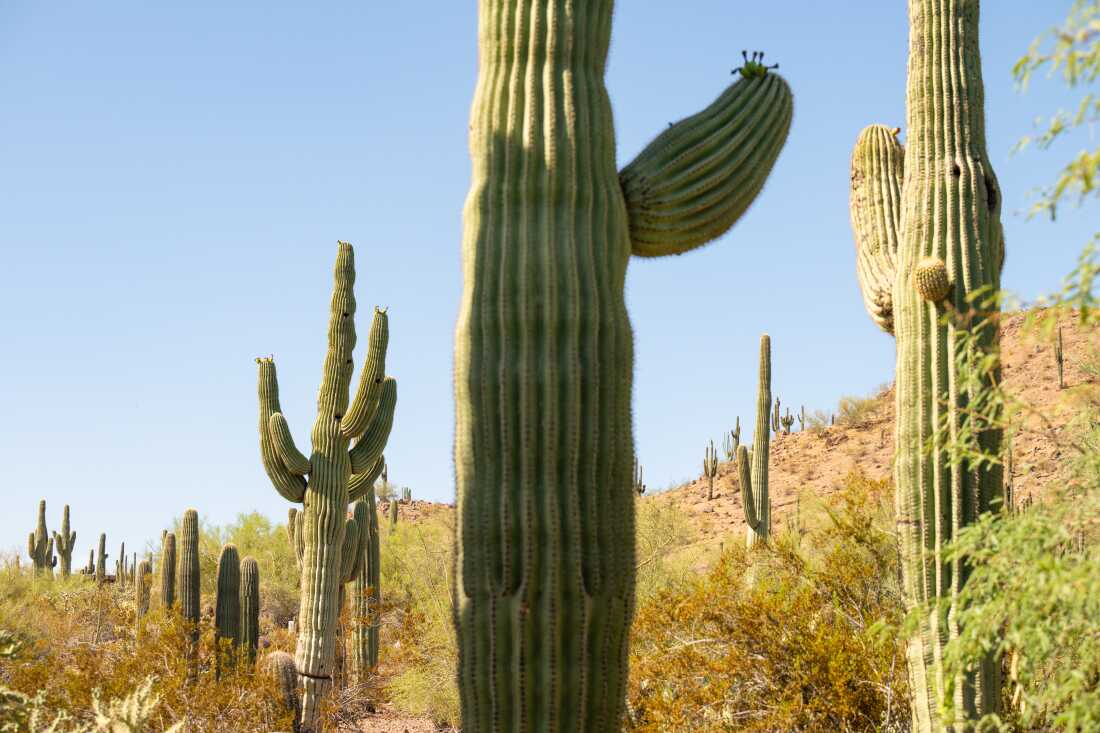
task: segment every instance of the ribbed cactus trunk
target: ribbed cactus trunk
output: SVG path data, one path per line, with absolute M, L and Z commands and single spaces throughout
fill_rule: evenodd
M 979 49 L 979 0 L 910 0 L 910 43 L 905 176 L 897 277 L 893 294 L 897 358 L 897 438 L 895 475 L 905 590 L 911 605 L 940 604 L 922 619 L 920 633 L 909 642 L 909 663 L 912 679 L 915 731 L 939 730 L 945 726 L 939 715 L 939 696 L 950 694 L 957 725 L 948 730 L 964 730 L 960 721 L 999 708 L 999 675 L 990 659 L 973 679 L 945 680 L 942 664 L 944 645 L 960 633 L 956 620 L 957 600 L 969 568 L 944 554 L 945 545 L 1002 496 L 1000 467 L 953 465 L 943 444 L 926 445 L 940 425 L 949 425 L 948 439 L 955 438 L 964 419 L 963 410 L 976 396 L 961 388 L 956 360 L 980 354 L 960 354 L 958 329 L 977 328 L 980 317 L 967 324 L 967 296 L 981 288 L 999 289 L 1003 255 L 999 188 L 986 152 L 983 87 Z M 951 287 L 945 298 L 934 303 L 918 290 L 917 272 L 935 265 L 941 262 Z M 995 326 L 985 326 L 975 335 L 981 352 L 993 353 L 999 336 Z M 997 455 L 1002 435 L 991 430 L 980 437 L 984 451 Z M 947 310 L 956 312 L 949 326 L 942 322 Z
M 160 575 L 159 594 L 160 606 L 164 609 L 171 609 L 175 603 L 176 587 L 176 537 L 174 533 L 166 532 L 162 538 L 162 547 L 160 561 Z
M 231 666 L 235 661 L 239 646 L 241 626 L 240 587 L 241 578 L 239 553 L 235 545 L 227 544 L 222 547 L 217 566 L 215 605 L 215 639 L 217 650 L 217 671 L 220 676 L 223 665 Z
M 255 662 L 259 640 L 260 584 L 259 569 L 257 561 L 251 557 L 245 557 L 240 564 L 240 643 L 250 668 Z
M 57 563 L 57 559 L 54 553 L 54 546 L 55 540 L 47 530 L 46 519 L 46 500 L 41 500 L 39 504 L 36 530 L 28 535 L 28 552 L 33 564 L 33 571 L 35 575 L 53 576 L 53 569 Z
M 72 556 L 75 545 L 76 531 L 71 531 L 70 522 L 70 505 L 64 505 L 63 516 L 60 533 L 54 533 L 54 545 L 60 561 L 60 571 L 63 578 L 70 577 L 72 569 Z
M 1000 190 L 986 152 L 983 87 L 979 49 L 979 0 L 909 0 L 910 38 L 906 146 L 897 142 L 898 129 L 874 124 L 861 132 L 852 159 L 851 213 L 857 248 L 857 268 L 867 310 L 877 325 L 897 339 L 895 485 L 903 584 L 909 606 L 919 613 L 920 627 L 907 646 L 912 696 L 912 727 L 916 733 L 969 730 L 968 721 L 999 709 L 999 670 L 988 657 L 973 675 L 949 680 L 943 666 L 945 645 L 959 634 L 958 599 L 970 568 L 945 552 L 961 529 L 1002 501 L 1002 467 L 951 460 L 950 443 L 973 431 L 986 455 L 1000 455 L 1001 432 L 968 423 L 968 409 L 1000 374 L 962 373 L 999 349 L 996 319 L 978 311 L 982 301 L 967 302 L 977 290 L 998 291 L 1004 256 Z
M 135 609 L 137 620 L 145 616 L 149 609 L 151 585 L 151 568 L 148 561 L 143 560 L 135 566 L 134 581 L 134 589 Z
M 463 731 L 617 731 L 624 705 L 629 627 L 634 603 L 635 554 L 631 408 L 632 336 L 622 291 L 630 252 L 650 256 L 684 252 L 726 231 L 759 191 L 786 136 L 792 104 L 786 84 L 754 62 L 710 108 L 667 129 L 620 174 L 616 170 L 615 138 L 610 104 L 603 81 L 614 4 L 608 0 L 480 0 L 479 75 L 470 128 L 473 179 L 464 214 L 463 256 L 464 290 L 456 334 L 456 463 L 458 518 L 455 605 Z
M 106 563 L 107 559 L 106 544 L 106 534 L 101 534 L 99 539 L 95 570 L 95 579 L 98 584 L 103 584 L 106 580 Z
M 384 375 L 385 353 L 388 341 L 388 321 L 385 312 L 376 309 L 365 364 L 354 400 L 349 400 L 349 389 L 354 369 L 352 355 L 356 340 L 354 317 L 356 306 L 353 290 L 355 278 L 354 254 L 351 245 L 340 241 L 335 269 L 328 338 L 316 418 L 312 432 L 312 453 L 308 457 L 296 447 L 280 406 L 274 360 L 259 358 L 260 446 L 264 467 L 276 490 L 289 501 L 303 503 L 294 523 L 295 540 L 302 549 L 297 667 L 304 689 L 302 701 L 302 730 L 312 733 L 320 729 L 320 702 L 333 685 L 343 574 L 342 559 L 347 506 L 381 471 L 382 451 L 391 430 L 396 399 L 396 381 Z
M 188 651 L 190 675 L 192 679 L 197 675 L 200 609 L 200 580 L 199 529 L 197 510 L 189 509 L 184 512 L 181 522 L 179 538 L 179 552 L 177 572 L 180 614 L 189 625 L 188 633 L 189 639 Z
M 743 460 L 739 454 L 739 465 L 744 459 L 751 468 L 751 485 L 746 486 L 745 481 L 741 481 L 742 501 L 747 520 L 746 545 L 750 548 L 768 542 L 771 523 L 771 509 L 769 488 L 770 416 L 772 403 L 771 390 L 771 359 L 770 336 L 764 333 L 760 339 L 757 408 L 751 460 L 745 451 Z
M 355 518 L 360 528 L 360 540 L 363 545 L 363 560 L 354 579 L 353 592 L 352 670 L 357 682 L 364 683 L 378 663 L 379 641 L 380 567 L 379 530 L 375 493 L 371 489 L 355 505 Z

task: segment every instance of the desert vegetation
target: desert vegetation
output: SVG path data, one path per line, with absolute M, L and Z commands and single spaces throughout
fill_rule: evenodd
M 624 168 L 616 169 L 611 109 L 603 79 L 612 22 L 612 4 L 552 2 L 481 0 L 480 70 L 469 130 L 474 173 L 461 242 L 465 280 L 455 340 L 455 505 L 415 500 L 411 487 L 391 485 L 385 450 L 396 419 L 398 378 L 387 374 L 389 312 L 374 308 L 363 363 L 356 369 L 356 259 L 351 243 L 337 245 L 317 407 L 308 447 L 296 444 L 282 404 L 274 357 L 257 358 L 258 462 L 289 509 L 284 524 L 252 511 L 221 527 L 204 521 L 200 508 L 179 507 L 153 547 L 130 549 L 63 509 L 23 496 L 8 506 L 31 517 L 25 553 L 0 558 L 0 733 L 138 733 L 404 731 L 885 731 L 889 733 L 1095 731 L 1100 725 L 1100 317 L 1096 302 L 1097 238 L 1087 243 L 1062 288 L 1040 303 L 1014 304 L 1001 287 L 1004 197 L 987 148 L 977 0 L 911 0 L 906 129 L 874 123 L 853 137 L 850 198 L 857 284 L 871 323 L 896 342 L 895 382 L 823 409 L 778 396 L 770 335 L 743 349 L 757 366 L 755 413 L 704 446 L 698 480 L 664 492 L 650 488 L 632 434 L 633 347 L 623 283 L 629 258 L 677 255 L 706 244 L 732 228 L 761 191 L 788 137 L 796 94 L 760 52 L 745 55 L 730 85 L 705 109 L 667 127 Z M 1100 3 L 1080 0 L 1058 31 L 1039 40 L 1014 69 L 1020 82 L 1047 68 L 1085 95 L 1075 116 L 1056 114 L 1035 141 L 1042 148 L 1100 117 L 1091 86 L 1100 74 Z M 1095 196 L 1100 155 L 1088 151 L 1070 161 L 1036 203 L 1035 214 Z M 94 545 L 87 560 L 74 555 L 78 536 Z

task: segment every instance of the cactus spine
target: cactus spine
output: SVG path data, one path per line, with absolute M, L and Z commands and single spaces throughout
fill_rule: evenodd
M 72 568 L 72 556 L 76 538 L 76 531 L 70 531 L 70 505 L 64 505 L 60 534 L 56 531 L 53 536 L 54 540 L 54 546 L 60 560 L 61 577 L 66 578 L 70 576 Z
M 151 585 L 151 567 L 148 561 L 142 560 L 135 569 L 134 578 L 134 592 L 136 616 L 139 619 L 145 616 L 149 609 Z
M 354 578 L 353 597 L 352 668 L 356 679 L 361 683 L 365 681 L 378 662 L 379 638 L 380 574 L 379 528 L 374 491 L 369 491 L 354 504 L 354 517 L 360 529 L 362 561 Z
M 259 570 L 257 561 L 249 556 L 241 560 L 240 567 L 240 642 L 247 657 L 249 668 L 254 664 L 258 648 L 259 636 L 259 617 L 260 605 Z
M 709 107 L 662 132 L 620 175 L 615 168 L 614 126 L 604 81 L 613 3 L 584 0 L 480 0 L 480 73 L 469 126 L 473 182 L 465 207 L 463 245 L 464 290 L 456 336 L 456 470 L 458 503 L 455 602 L 463 731 L 534 730 L 606 731 L 617 728 L 623 711 L 628 635 L 634 602 L 634 500 L 631 483 L 633 448 L 631 417 L 632 339 L 623 290 L 629 256 L 675 255 L 723 234 L 759 191 L 786 138 L 792 107 L 788 85 L 754 59 L 741 70 L 741 77 Z
M 54 539 L 47 530 L 45 515 L 46 511 L 46 500 L 41 500 L 39 504 L 36 530 L 28 535 L 28 553 L 33 563 L 33 571 L 35 575 L 45 575 L 52 576 L 53 570 L 57 563 L 57 559 L 54 553 Z
M 763 334 L 760 340 L 759 373 L 756 427 L 754 433 L 754 442 L 751 458 L 745 446 L 740 446 L 738 452 L 738 474 L 747 526 L 746 543 L 749 548 L 768 541 L 770 530 L 771 509 L 768 482 L 768 469 L 770 446 L 769 414 L 771 410 L 771 361 L 770 336 Z
M 979 0 L 909 0 L 910 42 L 907 106 L 908 139 L 904 150 L 896 138 L 896 130 L 874 125 L 860 134 L 852 160 L 852 214 L 864 300 L 878 305 L 883 282 L 890 284 L 891 323 L 882 310 L 868 307 L 875 322 L 897 335 L 895 482 L 903 585 L 909 606 L 920 614 L 919 630 L 908 642 L 913 731 L 968 730 L 967 721 L 999 709 L 999 672 L 990 657 L 963 679 L 946 679 L 942 664 L 944 644 L 958 635 L 957 601 L 969 568 L 943 552 L 959 530 L 1002 501 L 1003 466 L 983 462 L 952 465 L 946 446 L 936 443 L 929 452 L 929 438 L 945 424 L 953 436 L 966 418 L 966 407 L 991 385 L 960 378 L 959 359 L 973 363 L 998 350 L 998 329 L 967 300 L 978 289 L 999 290 L 1005 242 L 1000 222 L 1001 193 L 986 151 L 983 87 L 979 49 Z M 893 271 L 886 256 L 875 262 L 885 273 L 870 289 L 862 262 L 896 248 Z M 987 429 L 977 437 L 985 454 L 1000 453 L 1001 432 Z
M 230 661 L 235 657 L 240 639 L 241 625 L 240 584 L 240 558 L 236 546 L 230 543 L 223 546 L 217 563 L 215 609 L 215 637 L 218 650 L 218 673 L 220 674 L 223 653 L 228 653 Z
M 176 535 L 171 532 L 164 532 L 162 536 L 162 547 L 160 561 L 160 604 L 163 609 L 171 609 L 175 602 L 176 564 Z
M 104 583 L 107 577 L 106 572 L 106 563 L 108 555 L 106 552 L 106 537 L 105 533 L 101 533 L 98 545 L 98 552 L 95 569 L 95 579 L 98 584 Z
M 717 474 L 718 464 L 718 458 L 713 441 L 710 441 L 705 450 L 705 456 L 703 462 L 703 472 L 708 480 L 708 500 L 713 500 L 714 496 L 714 481 Z
M 276 490 L 288 501 L 303 504 L 296 526 L 303 545 L 297 667 L 304 688 L 302 728 L 311 733 L 318 727 L 320 701 L 331 687 L 335 661 L 341 582 L 341 552 L 345 530 L 345 516 L 350 498 L 367 483 L 356 477 L 375 472 L 391 428 L 397 393 L 395 380 L 384 376 L 385 352 L 388 340 L 388 320 L 384 311 L 376 309 L 370 333 L 367 356 L 355 398 L 349 403 L 349 389 L 354 369 L 352 355 L 355 344 L 354 253 L 351 245 L 340 241 L 335 268 L 327 351 L 318 399 L 318 411 L 311 435 L 312 453 L 308 456 L 298 451 L 279 404 L 277 376 L 273 359 L 259 359 L 260 445 L 263 465 Z

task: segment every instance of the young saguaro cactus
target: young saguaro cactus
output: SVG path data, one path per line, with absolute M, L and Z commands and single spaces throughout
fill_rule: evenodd
M 292 730 L 296 733 L 300 730 L 299 723 L 301 715 L 301 708 L 298 693 L 298 674 L 293 656 L 283 651 L 275 651 L 268 654 L 262 662 L 262 672 L 275 681 L 279 689 L 285 709 L 293 715 Z
M 229 653 L 235 656 L 240 640 L 241 625 L 240 586 L 241 579 L 239 553 L 236 546 L 230 543 L 223 546 L 217 564 L 215 608 L 215 638 L 217 642 L 229 642 Z M 218 643 L 219 674 L 222 655 L 222 644 Z
M 95 579 L 98 584 L 104 583 L 107 578 L 107 559 L 108 555 L 106 551 L 106 537 L 105 533 L 101 533 L 98 545 L 98 551 L 95 569 Z
M 255 663 L 259 640 L 260 582 L 259 567 L 257 562 L 251 555 L 241 559 L 240 568 L 240 642 L 250 666 Z
M 136 614 L 138 620 L 147 614 L 149 608 L 151 585 L 151 567 L 148 561 L 142 560 L 136 565 L 134 576 L 134 594 Z
M 388 323 L 385 311 L 376 308 L 370 333 L 367 355 L 355 398 L 349 402 L 349 389 L 354 369 L 352 355 L 355 344 L 354 254 L 351 244 L 339 242 L 328 332 L 328 347 L 318 399 L 318 411 L 311 435 L 312 453 L 308 457 L 296 447 L 280 407 L 274 359 L 259 359 L 260 444 L 263 466 L 276 489 L 288 502 L 303 503 L 294 529 L 301 537 L 302 550 L 297 669 L 304 687 L 302 728 L 311 733 L 319 726 L 320 700 L 331 688 L 334 671 L 342 573 L 341 560 L 347 505 L 372 488 L 391 427 L 397 395 L 395 379 L 384 376 L 385 353 L 388 341 Z
M 70 505 L 64 505 L 63 516 L 60 532 L 53 533 L 54 545 L 60 561 L 60 570 L 62 577 L 66 578 L 70 576 L 72 569 L 72 556 L 76 539 L 76 532 L 70 530 Z
M 717 475 L 717 471 L 719 463 L 716 450 L 713 441 L 710 441 L 705 451 L 705 456 L 703 462 L 703 472 L 708 480 L 708 500 L 713 500 L 714 496 L 714 481 Z
M 616 169 L 614 125 L 604 81 L 613 3 L 606 0 L 480 0 L 479 73 L 470 126 L 472 184 L 464 212 L 463 256 L 464 288 L 456 334 L 456 466 L 458 517 L 455 596 L 462 729 L 470 733 L 493 730 L 607 731 L 617 728 L 624 708 L 629 628 L 634 606 L 635 558 L 631 404 L 633 348 L 623 286 L 630 255 L 657 256 L 684 253 L 726 232 L 760 191 L 787 136 L 793 107 L 789 87 L 754 56 L 712 105 L 664 131 L 619 173 Z
M 57 559 L 54 553 L 54 539 L 47 530 L 45 515 L 46 511 L 46 500 L 41 500 L 39 504 L 37 525 L 35 531 L 30 533 L 28 537 L 28 553 L 33 563 L 33 570 L 35 575 L 53 575 L 53 569 L 57 563 Z
M 770 442 L 769 414 L 771 410 L 771 360 L 770 337 L 763 333 L 760 340 L 757 410 L 753 444 L 751 455 L 743 445 L 739 447 L 738 456 L 739 481 L 747 524 L 746 545 L 751 548 L 758 544 L 767 543 L 770 534 L 771 512 L 768 477 Z
M 177 575 L 180 611 L 183 618 L 195 625 L 196 629 L 200 618 L 200 567 L 198 515 L 196 510 L 189 509 L 184 512 L 180 527 Z
M 379 525 L 374 491 L 369 491 L 354 504 L 354 518 L 358 526 L 362 557 L 361 562 L 354 577 L 352 611 L 354 621 L 352 632 L 352 672 L 360 683 L 365 682 L 371 671 L 378 665 L 379 638 L 380 572 Z
M 970 730 L 968 721 L 999 709 L 999 668 L 988 657 L 973 674 L 953 679 L 946 677 L 942 663 L 945 644 L 958 636 L 958 600 L 970 568 L 945 552 L 959 530 L 1002 502 L 1003 466 L 984 461 L 953 463 L 946 444 L 930 443 L 930 437 L 945 426 L 954 435 L 967 419 L 967 410 L 1000 376 L 994 372 L 963 380 L 959 371 L 996 352 L 999 336 L 995 321 L 977 312 L 970 296 L 978 291 L 998 291 L 1004 258 L 1000 189 L 986 150 L 983 85 L 979 47 L 979 0 L 910 0 L 906 146 L 897 142 L 898 129 L 872 125 L 860 134 L 852 160 L 852 215 L 860 283 L 873 321 L 897 337 L 895 483 L 903 585 L 908 605 L 919 614 L 919 629 L 907 643 L 914 732 Z M 983 453 L 999 455 L 1002 435 L 996 430 L 983 430 L 977 437 Z
M 160 587 L 159 594 L 160 606 L 165 609 L 171 609 L 175 603 L 176 565 L 176 535 L 170 531 L 162 534 L 162 547 L 160 561 Z

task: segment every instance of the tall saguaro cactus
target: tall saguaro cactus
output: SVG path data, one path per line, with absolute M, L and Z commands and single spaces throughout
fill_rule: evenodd
M 768 334 L 762 334 L 760 341 L 757 410 L 751 458 L 745 446 L 739 446 L 737 456 L 740 488 L 742 495 L 742 503 L 747 522 L 746 545 L 750 548 L 761 543 L 767 543 L 770 534 L 771 512 L 768 471 L 769 466 L 771 415 L 771 359 L 770 338 Z
M 180 611 L 183 618 L 197 626 L 200 618 L 200 570 L 198 517 L 196 509 L 189 509 L 184 512 L 180 528 L 178 565 L 177 572 Z
M 479 75 L 469 128 L 473 175 L 464 215 L 463 255 L 464 289 L 456 333 L 456 464 L 458 519 L 455 601 L 463 730 L 472 733 L 494 730 L 604 731 L 616 729 L 624 707 L 628 632 L 634 604 L 634 515 L 631 412 L 632 336 L 622 291 L 629 257 L 682 254 L 726 232 L 759 192 L 786 138 L 793 106 L 788 85 L 754 57 L 712 105 L 664 131 L 621 172 L 617 172 L 613 120 L 604 81 L 613 5 L 610 0 L 480 0 Z
M 64 505 L 63 516 L 60 532 L 53 533 L 55 548 L 60 561 L 60 569 L 62 577 L 66 578 L 70 576 L 72 568 L 72 556 L 75 545 L 76 532 L 70 530 L 70 505 Z
M 45 515 L 46 511 L 46 500 L 41 500 L 39 504 L 37 524 L 35 531 L 28 535 L 28 553 L 33 563 L 33 570 L 36 575 L 47 575 L 52 576 L 53 570 L 57 563 L 57 559 L 54 553 L 54 539 L 47 530 Z
M 392 425 L 396 396 L 396 381 L 384 375 L 385 353 L 388 341 L 388 323 L 385 311 L 376 309 L 370 333 L 367 356 L 355 398 L 349 402 L 349 390 L 354 368 L 352 354 L 356 341 L 354 318 L 356 307 L 353 291 L 355 271 L 352 245 L 339 242 L 323 378 L 319 392 L 317 416 L 312 431 L 312 453 L 308 457 L 296 447 L 279 403 L 277 376 L 273 359 L 259 359 L 260 445 L 264 468 L 278 492 L 289 501 L 303 504 L 294 525 L 302 547 L 299 628 L 296 660 L 304 691 L 302 702 L 302 730 L 317 731 L 320 700 L 331 687 L 334 670 L 342 573 L 341 559 L 347 504 L 370 490 L 381 468 L 382 453 Z
M 968 462 L 952 464 L 947 447 L 934 437 L 943 426 L 952 437 L 964 426 L 967 405 L 998 375 L 963 380 L 958 369 L 996 351 L 999 335 L 993 322 L 976 313 L 969 296 L 980 289 L 998 290 L 1004 257 L 1000 190 L 986 151 L 983 86 L 979 48 L 979 0 L 909 0 L 910 37 L 906 146 L 897 142 L 897 129 L 874 125 L 861 133 L 853 155 L 851 203 L 860 284 L 872 319 L 897 340 L 895 478 L 903 583 L 909 606 L 921 610 L 919 630 L 907 643 L 914 732 L 968 730 L 966 721 L 999 708 L 998 668 L 988 658 L 974 675 L 948 680 L 942 664 L 944 645 L 958 634 L 958 597 L 970 569 L 944 551 L 959 530 L 1001 501 L 1002 467 Z M 983 453 L 999 453 L 1000 431 L 985 430 L 978 435 Z

